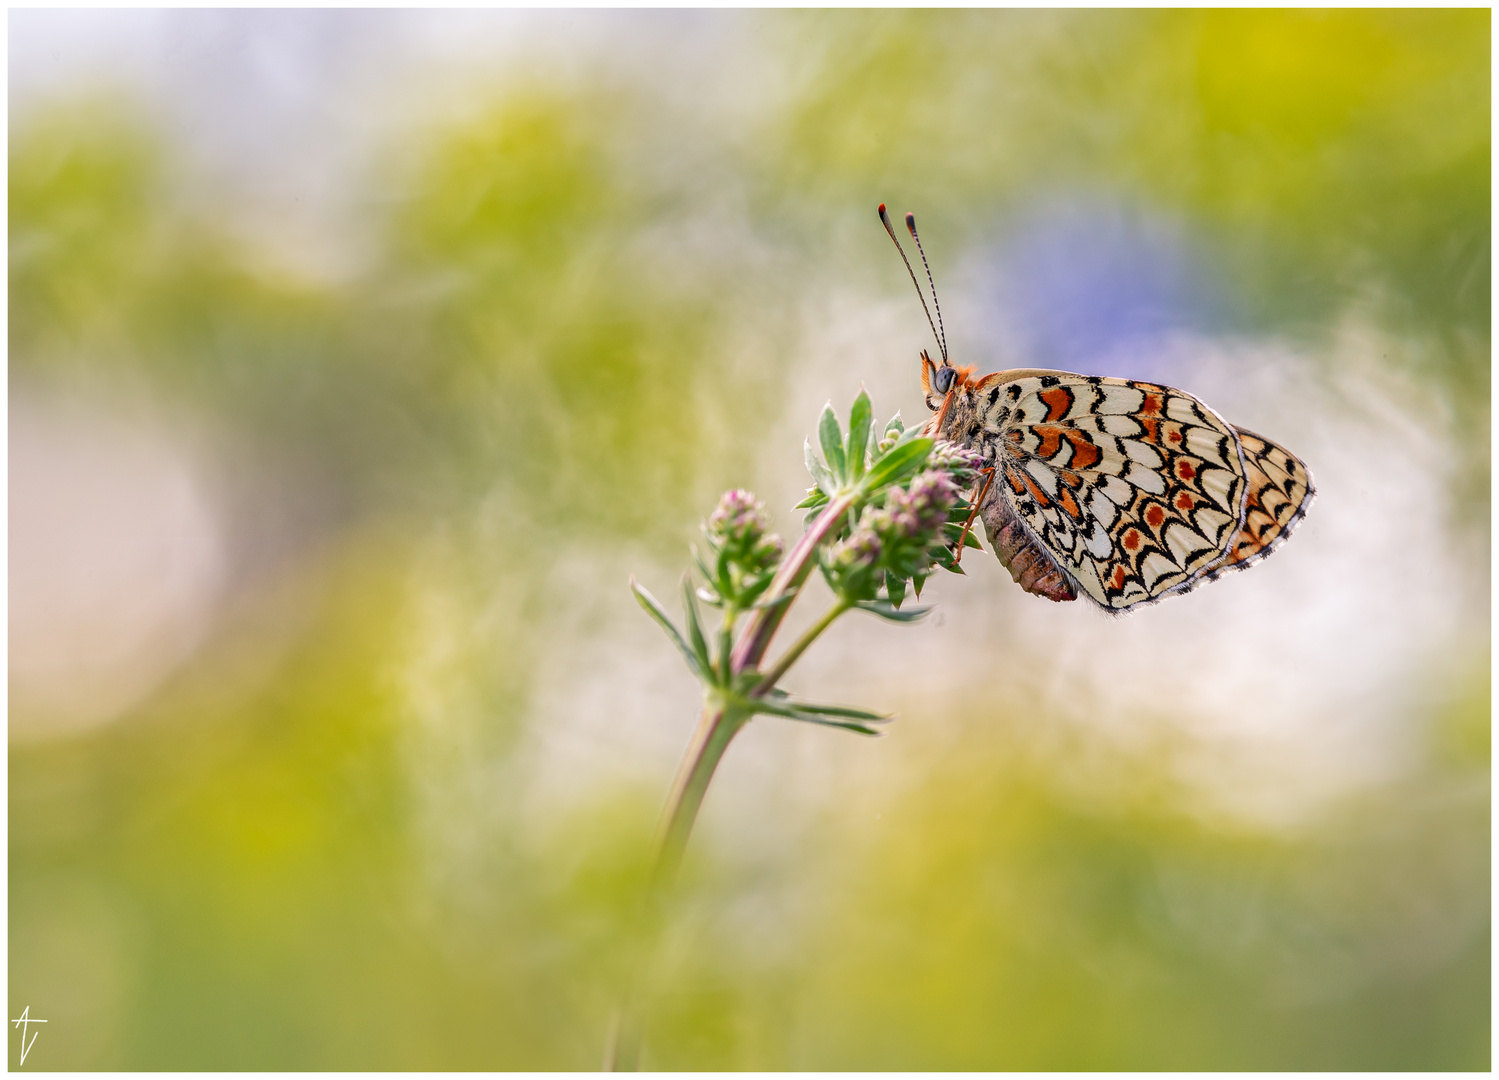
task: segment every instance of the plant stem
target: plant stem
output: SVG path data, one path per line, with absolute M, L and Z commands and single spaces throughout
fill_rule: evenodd
M 773 668 L 762 679 L 752 692 L 752 696 L 760 697 L 773 689 L 786 672 L 802 654 L 833 621 L 853 606 L 850 602 L 840 598 L 789 648 Z
M 657 849 L 649 890 L 654 897 L 671 888 L 709 783 L 729 743 L 748 718 L 720 705 L 707 704 L 673 783 L 657 842 Z
M 649 881 L 642 920 L 643 956 L 653 957 L 660 924 L 661 905 L 676 876 L 707 787 L 726 748 L 748 717 L 724 706 L 707 703 L 672 785 L 656 844 L 656 854 Z M 643 1036 L 631 1000 L 638 988 L 627 996 L 616 1014 L 604 1061 L 604 1071 L 636 1071 Z
M 749 717 L 710 700 L 705 707 L 675 777 L 663 815 L 646 902 L 645 956 L 653 954 L 660 906 L 677 873 L 709 783 L 729 743 Z M 845 492 L 832 500 L 784 559 L 764 597 L 770 604 L 805 581 L 814 563 L 816 549 L 835 528 L 858 496 Z M 790 603 L 759 608 L 733 651 L 728 667 L 733 675 L 755 667 L 762 659 Z M 614 1018 L 614 1026 L 605 1052 L 604 1071 L 634 1071 L 638 1066 L 642 1038 L 631 995 L 627 996 Z M 770 676 L 758 683 L 753 692 L 756 697 L 767 692 L 826 626 L 844 610 L 835 604 L 782 658 Z
M 813 557 L 818 546 L 837 526 L 844 515 L 857 499 L 857 493 L 846 491 L 833 499 L 803 535 L 782 563 L 765 596 L 765 603 L 771 603 L 805 581 L 815 561 Z M 788 604 L 762 607 L 756 614 L 734 650 L 732 669 L 736 674 L 756 666 L 763 657 L 786 611 L 792 605 Z

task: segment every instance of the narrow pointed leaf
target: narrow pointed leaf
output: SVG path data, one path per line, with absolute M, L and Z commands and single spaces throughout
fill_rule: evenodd
M 889 438 L 893 436 L 898 437 L 905 431 L 905 425 L 898 411 L 887 424 L 884 431 L 884 437 Z
M 955 558 L 955 553 L 944 547 L 939 547 L 931 552 L 931 559 L 934 564 L 950 572 L 962 575 L 966 573 Z
M 750 700 L 748 707 L 758 712 L 794 720 L 838 728 L 872 736 L 879 736 L 880 732 L 856 721 L 842 720 L 823 714 L 803 710 L 763 698 Z
M 814 508 L 822 505 L 829 501 L 828 495 L 818 487 L 813 486 L 808 492 L 805 498 L 792 508 L 799 509 Z M 807 447 L 810 453 L 810 442 Z
M 638 583 L 632 576 L 630 582 L 631 589 L 641 606 L 658 623 L 681 652 L 689 667 L 699 679 L 705 679 L 705 671 L 665 611 L 651 593 Z
M 844 483 L 849 475 L 845 461 L 842 440 L 842 432 L 835 412 L 829 402 L 822 412 L 819 423 L 819 438 L 827 467 L 840 485 Z
M 983 550 L 975 535 L 975 530 L 971 528 L 967 529 L 966 534 L 962 523 L 947 522 L 944 527 L 944 531 L 950 543 L 956 544 L 960 538 L 964 538 L 964 548 L 971 547 Z
M 692 558 L 703 579 L 708 582 L 715 582 L 716 576 L 708 567 L 703 560 L 694 546 L 691 550 Z
M 915 607 L 908 609 L 898 609 L 889 603 L 882 601 L 862 601 L 857 604 L 858 609 L 865 611 L 885 619 L 896 622 L 909 623 L 918 621 L 931 611 L 931 607 Z
M 818 492 L 826 498 L 830 498 L 836 491 L 839 485 L 837 480 L 823 463 L 817 457 L 808 438 L 805 444 L 805 463 L 812 476 Z M 813 502 L 811 492 L 807 498 L 801 505 L 820 505 Z
M 899 609 L 906 593 L 906 579 L 887 574 L 886 581 L 886 589 L 891 605 Z
M 706 639 L 702 630 L 696 604 L 696 599 L 689 576 L 683 575 L 683 597 L 690 645 L 701 670 L 705 673 L 712 673 L 714 668 Z
M 874 464 L 864 481 L 863 488 L 870 491 L 898 482 L 915 473 L 927 459 L 934 445 L 934 440 L 922 437 L 902 442 L 893 447 Z
M 851 707 L 820 705 L 798 701 L 789 701 L 789 706 L 802 712 L 858 720 L 870 723 L 887 723 L 895 718 L 891 715 Z
M 858 481 L 864 473 L 866 449 L 873 422 L 872 405 L 868 394 L 861 385 L 861 389 L 852 406 L 845 454 L 846 458 L 847 475 L 851 481 Z

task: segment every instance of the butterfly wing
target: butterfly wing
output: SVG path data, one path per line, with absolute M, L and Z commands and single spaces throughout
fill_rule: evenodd
M 1246 461 L 1248 484 L 1244 524 L 1224 561 L 1207 573 L 1207 580 L 1215 580 L 1226 573 L 1247 568 L 1267 556 L 1282 544 L 1305 516 L 1316 495 L 1314 482 L 1304 462 L 1281 446 L 1245 429 L 1236 428 Z
M 1025 372 L 990 375 L 974 387 L 982 420 L 981 441 L 998 444 L 995 490 L 1082 593 L 1107 610 L 1123 611 L 1193 587 L 1230 555 L 1244 527 L 1250 469 L 1237 430 L 1191 394 L 1153 383 L 1052 372 Z

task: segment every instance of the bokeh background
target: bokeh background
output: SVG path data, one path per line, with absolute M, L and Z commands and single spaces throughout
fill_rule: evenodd
M 938 612 L 918 628 L 846 619 L 793 672 L 793 690 L 900 714 L 883 740 L 759 719 L 732 746 L 705 806 L 648 1008 L 648 1066 L 717 1069 L 1488 1069 L 1490 1062 L 1490 14 L 1486 12 L 10 12 L 9 25 L 9 1014 L 46 1018 L 28 1069 L 492 1069 L 596 1067 L 631 953 L 622 934 L 666 788 L 696 716 L 697 686 L 627 592 L 628 574 L 670 597 L 701 519 L 725 487 L 752 486 L 788 535 L 800 527 L 801 443 L 829 398 L 844 412 L 862 382 L 880 415 L 922 416 L 916 353 L 932 341 L 874 208 L 919 213 L 957 362 L 1152 378 L 1182 387 L 1308 460 L 1321 495 L 1295 539 L 1261 567 L 1118 621 L 1023 594 L 988 553 L 930 587 Z

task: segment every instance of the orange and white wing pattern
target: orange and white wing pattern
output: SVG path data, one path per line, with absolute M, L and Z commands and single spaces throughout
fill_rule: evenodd
M 1207 580 L 1214 580 L 1231 571 L 1244 569 L 1264 558 L 1282 544 L 1305 516 L 1316 495 L 1315 485 L 1304 462 L 1281 446 L 1243 428 L 1236 428 L 1245 459 L 1248 479 L 1245 520 L 1241 530 L 1224 561 L 1207 573 Z
M 973 389 L 983 421 L 981 441 L 998 444 L 996 484 L 1015 512 L 1082 592 L 1104 609 L 1119 612 L 1195 587 L 1236 551 L 1246 528 L 1247 499 L 1256 471 L 1267 478 L 1266 492 L 1277 492 L 1271 524 L 1251 535 L 1257 548 L 1247 549 L 1243 564 L 1266 553 L 1296 522 L 1280 515 L 1280 497 L 1310 481 L 1302 465 L 1293 474 L 1282 468 L 1284 451 L 1266 442 L 1265 462 L 1249 465 L 1239 432 L 1193 395 L 1151 382 L 1028 371 L 1018 378 L 1008 372 L 982 379 Z

